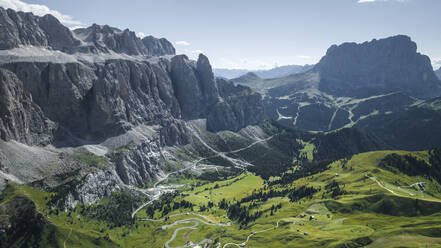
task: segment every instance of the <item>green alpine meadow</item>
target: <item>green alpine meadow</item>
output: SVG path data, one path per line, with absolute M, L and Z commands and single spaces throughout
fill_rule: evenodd
M 149 248 L 289 248 L 293 247 L 358 248 L 441 248 L 441 67 L 441 37 L 436 25 L 440 20 L 441 2 L 433 0 L 255 1 L 206 1 L 200 0 L 178 1 L 94 1 L 0 0 L 0 248 L 96 248 L 100 247 Z

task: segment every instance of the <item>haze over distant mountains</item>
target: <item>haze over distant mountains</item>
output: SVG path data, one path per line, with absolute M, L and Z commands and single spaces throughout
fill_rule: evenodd
M 213 70 L 215 77 L 222 77 L 227 79 L 231 79 L 239 77 L 244 75 L 250 72 L 254 73 L 261 78 L 267 79 L 272 78 L 277 78 L 287 76 L 293 74 L 304 72 L 312 68 L 314 65 L 284 65 L 286 66 L 281 66 L 266 70 L 256 70 L 234 69 L 228 69 L 214 68 Z
M 441 82 L 435 74 L 428 57 L 417 52 L 417 46 L 409 37 L 402 35 L 361 43 L 347 43 L 331 46 L 318 64 L 301 66 L 292 65 L 257 71 L 213 70 L 208 58 L 201 53 L 196 61 L 178 54 L 169 40 L 150 36 L 140 39 L 134 32 L 97 24 L 71 31 L 51 15 L 41 16 L 0 8 L 0 247 L 140 247 L 293 247 L 376 247 L 393 242 L 393 248 L 403 244 L 403 237 L 419 245 L 426 241 L 441 240 L 438 221 L 441 204 L 441 150 L 431 149 L 441 146 Z M 392 149 L 429 150 L 413 153 Z
M 251 87 L 264 95 L 264 104 L 266 116 L 272 118 L 285 125 L 305 130 L 320 131 L 327 131 L 339 129 L 345 127 L 359 127 L 371 129 L 380 137 L 391 145 L 407 149 L 417 149 L 421 147 L 433 147 L 441 137 L 441 133 L 433 130 L 440 130 L 441 125 L 439 121 L 440 111 L 439 101 L 432 101 L 428 99 L 441 96 L 441 82 L 435 74 L 432 68 L 429 57 L 418 53 L 416 44 L 407 36 L 401 35 L 362 43 L 347 43 L 331 46 L 326 54 L 314 68 L 306 72 L 275 79 L 263 79 L 254 74 L 250 73 L 231 81 Z

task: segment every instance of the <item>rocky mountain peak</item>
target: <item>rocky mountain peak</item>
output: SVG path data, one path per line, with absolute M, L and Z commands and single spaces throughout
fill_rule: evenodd
M 98 51 L 107 53 L 111 51 L 118 53 L 124 53 L 130 55 L 143 55 L 154 56 L 173 55 L 175 54 L 175 50 L 172 44 L 164 38 L 158 39 L 152 36 L 148 36 L 142 39 L 136 36 L 135 32 L 131 31 L 128 29 L 123 30 L 105 25 L 101 25 L 93 24 L 91 27 L 76 29 L 73 31 L 76 35 L 79 38 L 93 47 L 98 49 Z
M 209 131 L 236 130 L 251 124 L 255 124 L 263 118 L 260 95 L 225 82 L 215 80 L 210 62 L 206 56 L 201 54 L 196 62 L 183 55 L 150 58 L 152 56 L 175 55 L 175 48 L 165 39 L 157 39 L 151 36 L 141 39 L 128 29 L 122 30 L 105 25 L 94 24 L 90 27 L 77 29 L 72 32 L 52 16 L 37 17 L 32 14 L 0 9 L 0 29 L 6 32 L 1 32 L 3 49 L 19 48 L 24 56 L 28 56 L 26 60 L 1 64 L 3 78 L 0 82 L 2 89 L 0 96 L 2 100 L 0 122 L 1 139 L 6 140 L 13 139 L 33 145 L 36 139 L 31 138 L 46 134 L 48 141 L 53 138 L 47 123 L 54 123 L 58 128 L 54 134 L 74 139 L 97 141 L 125 133 L 140 125 L 155 125 L 160 126 L 161 143 L 168 145 L 183 144 L 188 141 L 186 133 L 185 121 L 197 119 L 217 120 L 216 125 L 207 125 Z M 41 50 L 47 50 L 48 54 L 29 56 L 27 50 L 20 47 L 25 45 L 37 46 Z M 86 53 L 97 60 L 89 60 L 85 63 L 80 62 L 82 57 L 77 53 Z M 69 61 L 52 59 L 53 54 L 77 58 Z M 0 61 L 8 61 L 8 57 L 0 57 Z M 231 115 L 228 119 L 221 116 L 226 114 Z M 62 53 L 54 53 L 50 50 L 58 50 Z M 45 60 L 40 60 L 37 56 L 43 56 Z M 247 111 L 254 114 L 249 117 Z
M 433 72 L 429 57 L 418 53 L 416 43 L 412 41 L 410 37 L 402 35 L 366 42 L 360 44 L 354 43 L 344 43 L 340 45 L 333 45 L 328 49 L 326 54 L 314 68 L 315 71 L 319 72 L 321 77 L 320 88 L 324 91 L 337 95 L 360 96 L 365 96 L 393 92 L 398 91 L 402 91 L 412 96 L 420 98 L 429 98 L 441 95 L 441 83 Z
M 160 56 L 167 55 L 175 55 L 176 51 L 174 47 L 171 42 L 164 38 L 159 39 L 152 36 L 147 36 L 142 39 L 142 41 L 149 54 Z
M 159 39 L 149 36 L 141 40 L 134 32 L 127 29 L 123 30 L 105 25 L 100 25 L 94 24 L 90 27 L 77 29 L 73 31 L 62 25 L 53 15 L 37 16 L 31 13 L 19 12 L 9 9 L 6 10 L 0 7 L 0 46 L 0 50 L 4 50 L 16 48 L 23 46 L 34 46 L 52 50 L 56 50 L 71 54 L 76 53 L 123 53 L 129 55 L 164 56 L 165 55 L 175 55 L 175 50 L 172 44 L 164 38 Z
M 71 47 L 79 45 L 80 42 L 74 38 L 70 30 L 64 26 L 53 16 L 48 14 L 42 17 L 36 16 L 31 13 L 17 12 L 10 9 L 6 10 L 0 7 L 0 23 L 2 24 L 0 27 L 0 49 L 3 50 L 15 48 L 19 47 L 21 45 L 28 45 L 46 47 L 50 47 L 56 50 L 66 51 L 70 49 Z

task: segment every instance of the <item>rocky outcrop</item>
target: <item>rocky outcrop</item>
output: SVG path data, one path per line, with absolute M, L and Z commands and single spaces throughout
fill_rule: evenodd
M 238 131 L 240 129 L 248 125 L 258 124 L 264 117 L 263 105 L 261 95 L 254 92 L 249 88 L 240 85 L 236 86 L 231 82 L 221 79 L 217 79 L 217 84 L 219 88 L 219 93 L 223 100 L 217 103 L 210 112 L 207 118 L 207 129 L 215 131 L 224 130 Z
M 76 37 L 86 44 L 82 46 L 80 51 L 87 52 L 99 52 L 108 53 L 111 51 L 118 53 L 122 53 L 130 55 L 145 55 L 154 56 L 173 55 L 175 54 L 175 50 L 171 43 L 164 38 L 158 39 L 152 36 L 148 36 L 142 39 L 136 36 L 135 32 L 126 29 L 122 31 L 116 28 L 105 25 L 100 25 L 94 24 L 87 28 L 81 28 L 73 31 Z
M 59 64 L 47 63 L 30 63 L 26 62 L 4 65 L 19 76 L 24 83 L 25 87 L 32 94 L 34 102 L 40 106 L 48 118 L 58 123 L 76 136 L 88 140 L 100 139 L 121 133 L 129 129 L 133 125 L 147 123 L 152 125 L 167 122 L 174 123 L 171 119 L 180 115 L 180 108 L 173 92 L 173 86 L 165 67 L 160 63 L 154 64 L 142 63 L 126 60 L 113 60 L 103 64 L 86 65 L 78 63 Z M 166 134 L 165 139 L 170 136 L 173 134 Z
M 23 82 L 23 86 L 47 118 L 59 125 L 61 132 L 56 132 L 65 138 L 70 135 L 93 142 L 123 133 L 137 125 L 158 125 L 162 127 L 160 138 L 162 145 L 184 144 L 189 141 L 184 121 L 193 119 L 208 118 L 221 122 L 210 126 L 211 131 L 228 130 L 237 130 L 261 119 L 259 101 L 260 97 L 244 89 L 229 88 L 220 93 L 207 56 L 200 55 L 196 62 L 188 59 L 185 55 L 156 57 L 164 55 L 175 55 L 175 50 L 169 41 L 150 36 L 140 39 L 130 30 L 121 30 L 105 25 L 96 25 L 71 31 L 50 15 L 39 17 L 29 13 L 0 9 L 0 21 L 3 25 L 1 49 L 9 49 L 30 45 L 40 47 L 49 51 L 57 50 L 56 56 L 70 59 L 53 62 L 41 62 L 38 52 L 18 61 L 10 62 L 8 54 L 1 57 L 2 67 L 11 71 Z M 21 57 L 26 57 L 26 49 L 19 48 Z M 231 115 L 224 119 L 220 114 Z M 44 53 L 46 57 L 53 53 Z M 252 104 L 257 104 L 256 110 Z
M 181 106 L 183 118 L 188 120 L 202 118 L 207 118 L 207 126 L 208 130 L 213 131 L 229 130 L 236 131 L 248 125 L 258 124 L 263 118 L 263 109 L 261 95 L 254 92 L 249 87 L 240 86 L 236 86 L 231 82 L 219 78 L 215 80 L 212 69 L 207 57 L 201 54 L 196 64 L 188 62 L 188 58 L 185 55 L 173 57 L 171 65 L 172 80 L 174 84 L 176 96 Z
M 354 43 L 345 43 L 339 46 L 334 45 L 329 48 L 326 54 L 313 69 L 320 74 L 320 81 L 319 88 L 323 91 L 339 96 L 349 96 L 362 97 L 400 91 L 414 97 L 426 99 L 439 96 L 441 93 L 441 83 L 433 72 L 430 60 L 427 56 L 417 53 L 417 45 L 407 36 L 400 35 L 384 39 L 374 40 L 360 44 Z
M 161 144 L 156 140 L 149 140 L 129 149 L 122 149 L 119 151 L 109 155 L 112 161 L 115 165 L 115 169 L 120 178 L 125 184 L 136 185 L 141 185 L 152 181 L 157 175 L 161 173 L 161 163 L 163 159 L 161 152 Z
M 195 64 L 184 55 L 174 56 L 171 61 L 171 75 L 177 99 L 181 107 L 183 118 L 188 120 L 190 119 L 205 118 L 212 107 L 216 103 L 220 100 L 220 98 L 215 80 L 213 74 L 212 69 L 207 57 L 201 54 Z
M 223 130 L 237 131 L 248 125 L 256 124 L 263 119 L 262 99 L 260 95 L 243 86 L 234 86 L 231 82 L 215 79 L 208 58 L 201 54 L 196 62 L 183 55 L 174 56 L 175 50 L 169 41 L 148 36 L 140 40 L 132 31 L 97 25 L 72 31 L 62 25 L 52 16 L 37 17 L 29 13 L 0 9 L 0 51 L 0 74 L 0 144 L 11 148 L 0 161 L 0 169 L 7 177 L 32 183 L 43 188 L 56 188 L 60 186 L 64 193 L 61 204 L 72 207 L 79 203 L 91 204 L 128 185 L 141 185 L 149 183 L 163 173 L 165 159 L 163 155 L 164 146 L 187 145 L 191 140 L 191 133 L 187 128 L 187 121 L 197 119 L 207 119 L 207 129 L 215 132 Z M 38 170 L 44 177 L 25 177 L 23 171 L 33 174 Z M 33 151 L 25 156 L 20 151 L 21 146 Z M 15 157 L 19 157 L 20 163 L 15 162 Z M 69 190 L 65 192 L 63 186 L 68 186 Z M 50 161 L 46 152 L 51 152 Z M 47 147 L 33 145 L 52 145 Z M 48 164 L 47 168 L 39 164 Z M 2 142 L 12 140 L 19 142 Z
M 183 55 L 174 57 L 170 60 L 163 58 L 156 62 L 141 62 L 126 60 L 109 60 L 105 63 L 86 64 L 80 63 L 55 64 L 51 63 L 24 62 L 2 65 L 18 76 L 32 96 L 33 100 L 42 110 L 49 119 L 59 124 L 75 136 L 88 140 L 98 140 L 120 134 L 139 124 L 158 125 L 164 126 L 161 132 L 163 144 L 171 145 L 178 144 L 184 144 L 188 141 L 185 125 L 180 119 L 188 120 L 192 119 L 207 118 L 217 121 L 217 125 L 208 125 L 211 131 L 230 130 L 236 130 L 262 120 L 260 95 L 254 93 L 246 87 L 235 87 L 230 83 L 220 80 L 215 81 L 207 58 L 202 54 L 196 64 L 189 60 Z M 227 119 L 220 115 L 230 115 Z M 217 87 L 223 87 L 221 93 Z
M 47 47 L 51 47 L 58 50 L 65 51 L 75 46 L 80 45 L 80 41 L 75 39 L 69 29 L 61 24 L 55 17 L 48 15 L 41 17 L 36 16 L 30 13 L 18 12 L 8 9 L 7 10 L 0 8 L 0 34 L 0 49 L 2 50 L 16 48 L 22 45 L 27 45 Z
M 54 126 L 44 115 L 39 106 L 33 103 L 31 96 L 26 92 L 24 91 L 22 82 L 11 72 L 4 69 L 0 69 L 0 138 L 7 141 L 11 139 L 30 144 L 48 144 L 51 140 L 52 136 L 51 133 Z
M 142 41 L 147 51 L 147 54 L 152 55 L 160 56 L 167 55 L 175 55 L 176 51 L 172 44 L 166 39 L 165 38 L 161 38 L 159 39 L 152 36 L 147 36 L 142 39 Z
M 23 46 L 32 46 L 43 47 L 65 52 L 70 54 L 77 53 L 112 53 L 110 52 L 132 55 L 160 56 L 167 55 L 175 55 L 175 50 L 171 43 L 164 38 L 158 39 L 151 36 L 141 39 L 133 32 L 127 29 L 123 31 L 103 24 L 103 26 L 95 24 L 90 27 L 77 29 L 73 31 L 64 26 L 52 15 L 46 15 L 42 17 L 36 16 L 31 13 L 17 12 L 10 9 L 6 10 L 0 7 L 0 46 L 0 50 L 4 50 L 16 48 Z

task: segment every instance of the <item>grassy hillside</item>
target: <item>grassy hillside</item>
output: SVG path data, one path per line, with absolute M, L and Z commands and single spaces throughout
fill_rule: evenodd
M 431 168 L 436 169 L 436 155 L 432 152 L 377 151 L 355 155 L 351 158 L 335 161 L 317 173 L 309 175 L 297 166 L 288 170 L 280 176 L 265 180 L 249 172 L 245 172 L 236 177 L 219 181 L 206 181 L 198 179 L 181 179 L 189 184 L 175 193 L 163 195 L 160 199 L 139 212 L 133 222 L 113 222 L 112 215 L 117 215 L 118 211 L 130 211 L 125 205 L 114 207 L 112 197 L 104 199 L 94 206 L 79 206 L 73 210 L 54 209 L 48 203 L 54 194 L 37 190 L 27 186 L 10 184 L 0 199 L 0 226 L 24 222 L 34 227 L 31 233 L 15 229 L 12 235 L 18 239 L 1 240 L 2 247 L 25 247 L 38 244 L 42 247 L 136 247 L 142 246 L 163 247 L 166 242 L 172 247 L 209 240 L 213 243 L 221 243 L 223 247 L 235 247 L 232 243 L 241 244 L 249 238 L 245 245 L 251 247 L 424 247 L 441 247 L 441 186 Z M 394 162 L 402 159 L 421 166 L 411 173 L 403 167 Z M 101 208 L 111 218 L 100 218 L 98 214 L 89 214 Z M 194 224 L 188 219 L 199 219 L 207 222 L 191 228 Z M 311 156 L 309 148 L 305 148 L 305 156 Z M 171 240 L 173 233 L 179 228 L 175 238 Z M 127 199 L 123 196 L 117 195 L 115 199 Z M 145 218 L 152 218 L 159 221 L 152 221 Z

